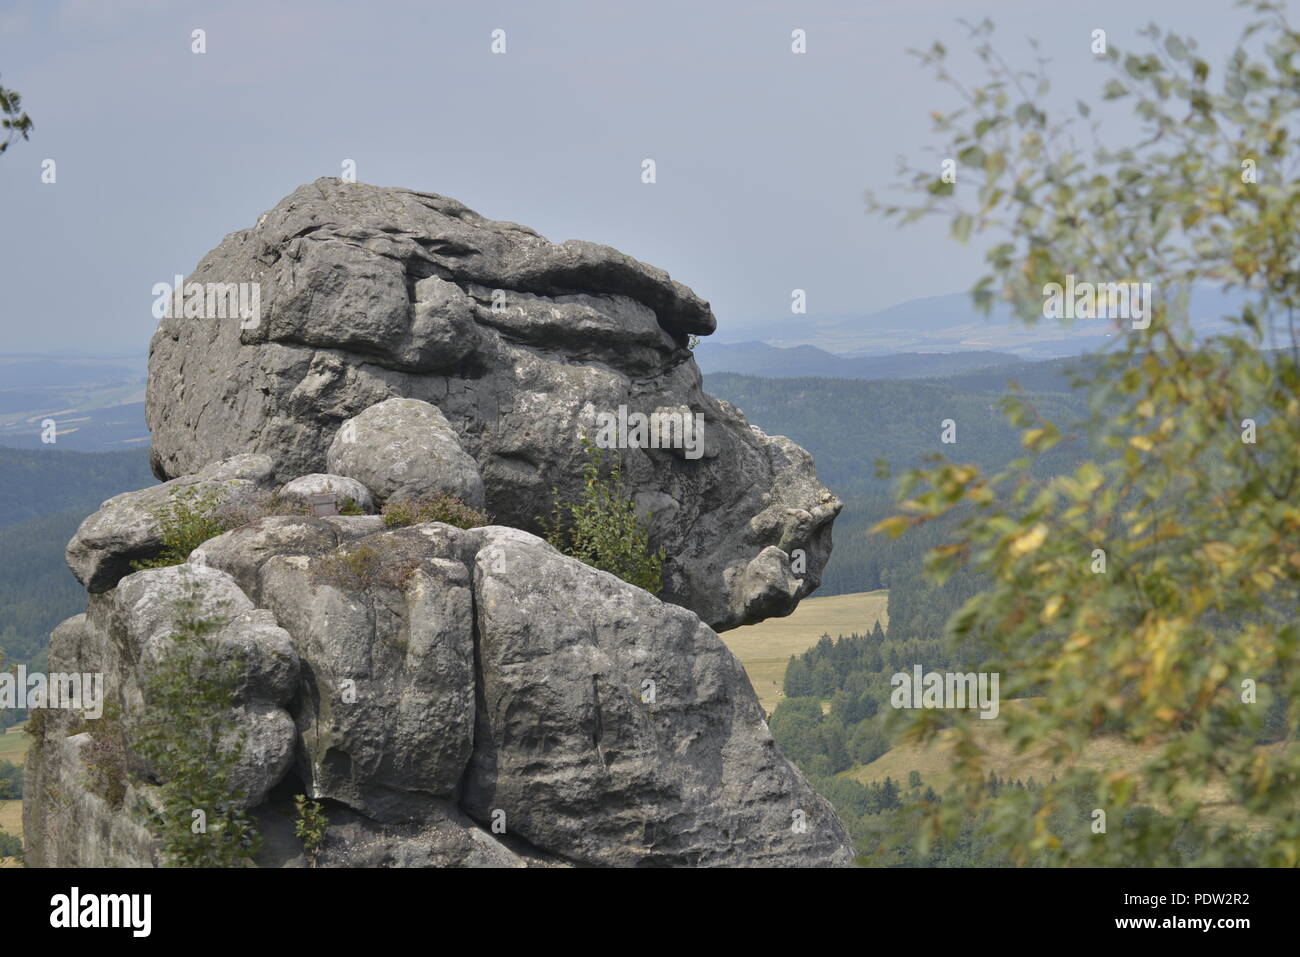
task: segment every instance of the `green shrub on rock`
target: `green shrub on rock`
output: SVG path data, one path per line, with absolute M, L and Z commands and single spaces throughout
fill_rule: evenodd
M 485 511 L 470 507 L 450 494 L 440 494 L 416 500 L 390 501 L 383 506 L 382 513 L 385 526 L 396 527 L 432 522 L 439 522 L 465 529 L 486 525 L 491 522 L 491 516 Z
M 637 518 L 634 504 L 623 486 L 621 468 L 617 460 L 602 477 L 603 451 L 584 439 L 587 460 L 583 469 L 583 490 L 577 502 L 561 502 L 558 491 L 554 489 L 555 502 L 551 518 L 539 517 L 547 541 L 562 552 L 596 568 L 609 572 L 630 583 L 656 595 L 662 590 L 662 568 L 665 557 L 664 550 L 650 551 L 650 532 Z

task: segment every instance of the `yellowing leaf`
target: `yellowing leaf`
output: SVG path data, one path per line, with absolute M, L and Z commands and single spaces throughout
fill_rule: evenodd
M 1048 529 L 1046 525 L 1040 523 L 1029 531 L 1019 536 L 1011 543 L 1010 550 L 1013 555 L 1019 557 L 1030 553 L 1040 548 L 1046 538 Z
M 912 523 L 910 519 L 904 516 L 891 516 L 882 520 L 868 530 L 868 534 L 887 534 L 891 537 L 896 537 L 904 532 Z
M 1222 542 L 1212 542 L 1205 545 L 1202 550 L 1207 558 L 1219 565 L 1225 564 L 1231 561 L 1236 555 L 1236 550 L 1229 544 Z
M 1093 642 L 1093 635 L 1085 632 L 1077 632 L 1070 637 L 1064 646 L 1064 651 L 1071 652 L 1081 650 Z

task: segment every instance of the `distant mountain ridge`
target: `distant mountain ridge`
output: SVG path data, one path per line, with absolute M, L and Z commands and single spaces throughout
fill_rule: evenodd
M 810 345 L 781 348 L 761 342 L 715 343 L 705 340 L 695 347 L 695 360 L 705 374 L 725 372 L 776 378 L 816 377 L 871 380 L 913 378 L 950 375 L 1020 363 L 1020 357 L 1009 353 L 982 351 L 947 353 L 905 353 L 882 356 L 842 357 Z
M 997 303 L 986 317 L 977 312 L 967 292 L 908 300 L 864 316 L 818 316 L 814 314 L 792 316 L 773 321 L 736 325 L 734 333 L 724 325 L 709 343 L 710 347 L 749 345 L 759 342 L 777 348 L 811 346 L 842 358 L 875 357 L 912 353 L 937 354 L 982 352 L 1007 353 L 1023 359 L 1046 359 L 1080 355 L 1102 349 L 1118 332 L 1108 319 L 1077 320 L 1067 327 L 1057 320 L 1044 320 L 1030 326 L 1015 316 L 1007 303 Z M 1224 330 L 1222 316 L 1238 309 L 1243 301 L 1240 291 L 1224 292 L 1210 286 L 1193 287 L 1188 308 L 1198 334 L 1205 336 Z M 854 376 L 850 378 L 880 378 L 905 376 Z M 777 375 L 771 371 L 753 374 Z M 705 371 L 725 371 L 718 367 Z

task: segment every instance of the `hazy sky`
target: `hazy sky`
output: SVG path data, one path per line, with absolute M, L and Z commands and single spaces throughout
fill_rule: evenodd
M 0 157 L 0 352 L 145 352 L 153 327 L 151 286 L 191 271 L 203 254 L 302 183 L 340 173 L 344 159 L 356 160 L 358 180 L 451 195 L 488 217 L 525 223 L 555 241 L 577 238 L 608 244 L 665 269 L 709 300 L 728 339 L 750 324 L 788 315 L 792 288 L 806 289 L 810 316 L 859 316 L 910 298 L 966 290 L 978 273 L 979 255 L 947 240 L 938 224 L 901 231 L 864 213 L 863 190 L 891 184 L 898 156 L 928 157 L 930 110 L 954 104 L 905 51 L 939 39 L 960 50 L 964 31 L 955 20 L 993 18 L 1006 51 L 1028 55 L 1023 38 L 1034 35 L 1053 59 L 1053 80 L 1070 95 L 1093 98 L 1108 75 L 1088 50 L 1093 28 L 1124 50 L 1143 46 L 1134 31 L 1152 20 L 1202 39 L 1201 52 L 1215 64 L 1245 18 L 1228 0 L 962 1 L 950 0 L 733 0 L 425 2 L 259 0 L 193 3 L 158 0 L 0 0 L 0 83 L 22 93 L 35 133 Z M 791 30 L 806 30 L 807 54 L 791 53 Z M 645 157 L 657 163 L 657 183 L 640 182 Z M 206 54 L 191 52 L 193 29 L 206 30 Z M 490 52 L 494 29 L 505 30 L 506 54 Z M 41 163 L 57 163 L 55 184 L 41 183 Z

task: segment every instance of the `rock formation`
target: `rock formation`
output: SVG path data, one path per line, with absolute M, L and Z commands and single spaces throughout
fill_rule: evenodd
M 202 318 L 201 295 L 161 322 L 151 345 L 147 407 L 155 472 L 165 480 L 187 475 L 240 453 L 265 453 L 281 479 L 329 471 L 330 446 L 344 421 L 389 398 L 417 398 L 435 406 L 480 468 L 488 511 L 502 524 L 537 532 L 536 518 L 550 512 L 553 488 L 572 495 L 581 482 L 582 435 L 592 435 L 600 412 L 688 409 L 704 416 L 703 455 L 692 461 L 678 449 L 623 449 L 623 470 L 643 515 L 652 519 L 653 543 L 667 552 L 663 599 L 689 608 L 717 630 L 789 613 L 817 584 L 831 548 L 831 523 L 841 504 L 818 482 L 809 455 L 792 443 L 750 427 L 739 410 L 704 393 L 687 337 L 712 333 L 716 323 L 707 303 L 663 272 L 607 247 L 584 242 L 552 243 L 524 226 L 487 220 L 451 199 L 427 193 L 322 179 L 297 189 L 248 229 L 231 234 L 201 261 L 185 284 L 259 283 L 259 314 L 250 318 Z
M 178 597 L 212 625 L 214 645 L 239 676 L 222 724 L 243 747 L 231 781 L 262 832 L 261 866 L 299 866 L 306 860 L 292 825 L 294 795 L 320 800 L 328 820 L 320 866 L 847 865 L 852 844 L 832 808 L 777 751 L 747 676 L 713 629 L 790 611 L 826 561 L 837 502 L 818 482 L 804 450 L 748 426 L 738 411 L 705 395 L 684 337 L 713 329 L 708 305 L 662 273 L 603 246 L 549 242 L 520 226 L 491 222 L 440 196 L 323 181 L 304 187 L 204 259 L 192 281 L 262 282 L 265 314 L 242 332 L 236 320 L 164 319 L 153 344 L 149 393 L 159 486 L 114 497 L 84 522 L 67 549 L 68 564 L 90 593 L 87 612 L 61 624 L 50 640 L 50 671 L 104 673 L 112 722 L 95 725 L 68 711 L 44 710 L 29 757 L 24 820 L 30 864 L 52 866 L 159 865 L 162 852 L 146 821 L 160 806 L 160 773 L 142 755 L 138 720 L 151 711 L 149 678 L 173 656 Z M 550 488 L 572 489 L 580 471 L 582 430 L 620 404 L 647 411 L 685 406 L 706 416 L 706 455 L 693 461 L 674 449 L 622 449 L 631 487 L 667 558 L 665 600 L 560 553 L 527 530 L 550 503 Z M 394 527 L 372 512 L 386 504 L 445 494 L 495 513 L 494 525 L 464 528 L 436 522 Z M 167 510 L 198 504 L 227 528 L 166 567 L 132 570 L 165 552 Z M 305 506 L 322 495 L 353 502 L 352 515 L 313 515 Z M 124 773 L 105 786 L 104 753 L 121 753 Z

